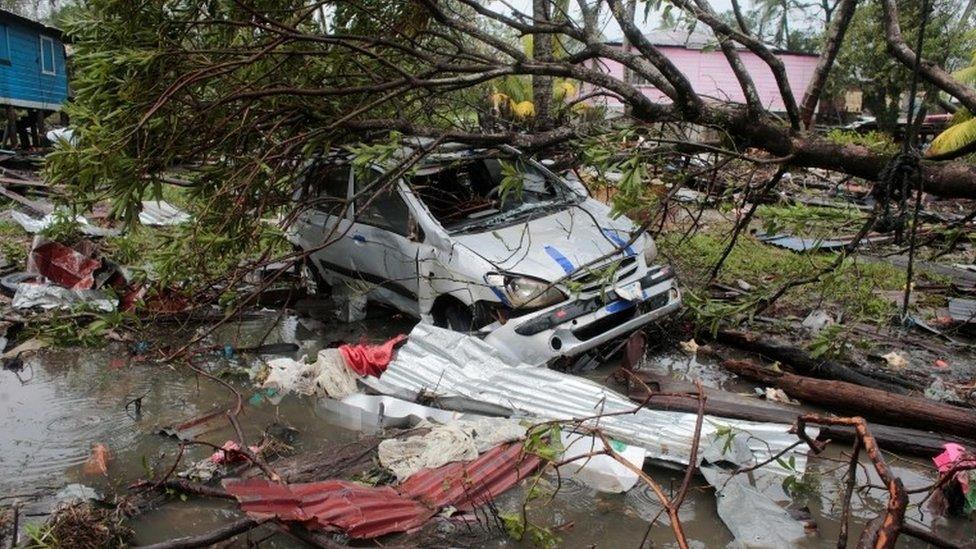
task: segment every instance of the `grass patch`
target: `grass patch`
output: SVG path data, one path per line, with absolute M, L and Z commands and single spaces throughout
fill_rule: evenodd
M 875 153 L 888 155 L 898 153 L 898 146 L 890 135 L 883 132 L 875 131 L 869 131 L 864 133 L 836 128 L 827 133 L 825 136 L 828 140 L 840 145 L 856 145 L 863 146 Z
M 798 314 L 804 314 L 815 308 L 823 308 L 843 314 L 844 318 L 879 324 L 887 323 L 897 309 L 894 303 L 879 293 L 904 289 L 906 276 L 904 271 L 890 264 L 860 261 L 848 257 L 839 268 L 823 276 L 818 282 L 794 288 L 777 302 L 777 307 Z M 790 281 L 815 275 L 833 262 L 837 255 L 830 253 L 816 253 L 800 254 L 766 245 L 751 236 L 743 235 L 738 240 L 719 274 L 718 282 L 734 286 L 739 279 L 753 286 L 752 295 L 758 298 L 770 295 Z M 721 256 L 730 236 L 725 232 L 701 232 L 680 243 L 679 234 L 664 235 L 659 240 L 660 249 L 673 263 L 688 287 L 688 305 L 699 311 L 700 320 L 706 324 L 725 316 L 747 315 L 749 307 L 706 299 L 703 287 L 712 268 Z
M 30 236 L 16 223 L 4 221 L 0 221 L 0 254 L 9 261 L 23 267 L 25 264 L 30 244 Z
M 797 235 L 823 237 L 836 236 L 849 232 L 853 233 L 858 230 L 865 220 L 864 214 L 856 208 L 826 207 L 819 207 L 803 205 L 760 205 L 757 211 L 757 216 L 762 222 L 762 231 L 767 234 L 789 233 Z

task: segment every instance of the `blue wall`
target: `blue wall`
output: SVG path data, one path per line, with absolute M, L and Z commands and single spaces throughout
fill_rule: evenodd
M 5 12 L 0 12 L 0 105 L 10 105 L 27 108 L 41 108 L 47 110 L 58 110 L 69 94 L 64 47 L 56 30 L 26 22 L 22 19 Z

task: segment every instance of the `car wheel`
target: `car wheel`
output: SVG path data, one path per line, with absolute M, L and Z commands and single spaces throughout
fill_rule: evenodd
M 473 328 L 473 316 L 470 309 L 458 303 L 449 303 L 445 309 L 443 315 L 444 322 L 447 328 L 459 332 L 470 332 Z
M 305 257 L 302 262 L 300 269 L 300 276 L 301 280 L 310 295 L 328 295 L 331 291 L 331 287 L 322 277 L 318 269 L 309 257 Z

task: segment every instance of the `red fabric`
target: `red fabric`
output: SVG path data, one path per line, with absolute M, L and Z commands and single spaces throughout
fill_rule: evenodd
M 361 376 L 367 376 L 380 377 L 392 360 L 395 346 L 407 339 L 407 335 L 401 334 L 380 345 L 359 344 L 355 345 L 344 344 L 338 348 L 344 358 L 346 365 Z
M 47 242 L 33 249 L 30 254 L 30 265 L 28 270 L 41 275 L 58 285 L 70 289 L 91 289 L 94 285 L 93 273 L 101 266 L 101 261 L 92 258 L 58 242 Z

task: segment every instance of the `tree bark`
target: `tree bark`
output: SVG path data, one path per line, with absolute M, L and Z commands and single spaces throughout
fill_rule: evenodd
M 902 395 L 840 381 L 828 381 L 765 369 L 750 361 L 736 360 L 727 360 L 722 363 L 723 368 L 743 377 L 781 389 L 791 397 L 824 406 L 833 412 L 858 414 L 897 425 L 912 427 L 971 438 L 976 437 L 976 415 L 972 411 L 919 398 Z
M 718 330 L 716 339 L 721 343 L 759 354 L 771 361 L 778 361 L 797 373 L 822 379 L 838 380 L 862 386 L 899 394 L 907 394 L 911 391 L 904 387 L 884 382 L 861 373 L 834 361 L 825 359 L 816 359 L 797 347 L 769 337 L 749 332 L 727 329 Z
M 713 389 L 706 389 L 705 413 L 709 415 L 750 421 L 792 424 L 798 416 L 811 410 L 798 406 L 780 405 Z M 969 447 L 973 446 L 976 442 L 968 439 L 942 435 L 915 429 L 872 423 L 871 429 L 881 447 L 901 454 L 925 457 L 933 457 L 943 452 L 945 443 L 956 443 Z M 629 396 L 634 402 L 645 403 L 647 408 L 657 410 L 697 413 L 698 404 L 695 399 L 678 396 L 659 395 L 647 400 L 647 391 L 639 384 L 631 383 Z M 668 393 L 694 393 L 697 388 L 690 384 L 637 371 L 632 373 L 653 390 Z M 857 436 L 853 428 L 841 426 L 823 426 L 819 435 L 819 439 L 850 442 Z
M 822 90 L 842 44 L 848 26 L 855 12 L 857 0 L 841 0 L 836 7 L 836 15 L 831 22 L 823 52 L 820 57 L 813 76 L 805 91 L 800 110 L 800 116 L 802 127 L 808 129 L 813 127 L 813 116 L 822 94 Z
M 552 127 L 552 118 L 551 107 L 553 91 L 553 77 L 539 74 L 532 76 L 533 100 L 535 111 L 536 128 L 543 131 Z M 533 60 L 551 61 L 553 53 L 553 35 L 549 33 L 533 34 Z M 533 0 L 533 15 L 534 23 L 549 22 L 550 18 L 549 8 L 550 0 Z

